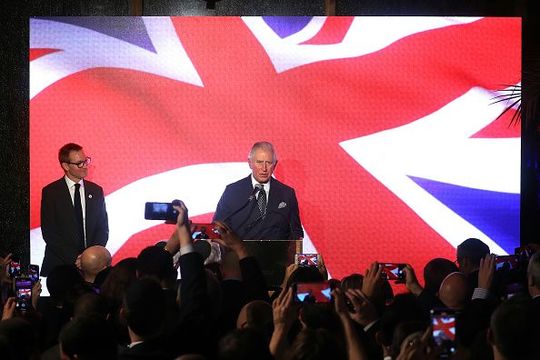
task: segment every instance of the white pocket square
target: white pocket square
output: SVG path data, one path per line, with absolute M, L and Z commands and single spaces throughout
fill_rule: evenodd
M 280 209 L 285 207 L 288 205 L 284 202 L 282 202 L 278 205 L 278 209 Z

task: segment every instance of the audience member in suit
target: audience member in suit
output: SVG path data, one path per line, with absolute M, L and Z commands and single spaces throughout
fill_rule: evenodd
M 85 248 L 94 245 L 106 245 L 108 238 L 108 222 L 103 191 L 99 185 L 83 179 L 88 175 L 88 166 L 90 162 L 90 158 L 86 156 L 80 145 L 70 143 L 63 146 L 59 151 L 58 159 L 64 172 L 64 176 L 44 187 L 42 191 L 41 208 L 41 227 L 44 240 L 46 244 L 44 260 L 41 269 L 41 275 L 46 277 L 55 266 L 63 264 L 73 264 Z M 81 185 L 79 191 L 82 209 L 82 226 L 76 214 L 75 204 L 77 184 Z
M 121 313 L 125 319 L 128 327 L 131 343 L 125 348 L 120 351 L 119 359 L 165 359 L 170 358 L 164 350 L 159 338 L 162 333 L 164 321 L 167 314 L 165 293 L 157 281 L 150 278 L 146 278 L 137 280 L 131 284 L 125 295 Z
M 119 345 L 128 345 L 130 342 L 128 331 L 124 321 L 120 317 L 120 309 L 125 295 L 128 288 L 136 279 L 136 274 L 137 258 L 125 258 L 113 266 L 102 285 L 100 294 L 107 300 L 110 314 L 110 320 L 114 328 Z
M 478 271 L 480 264 L 480 260 L 490 253 L 490 249 L 485 243 L 478 239 L 474 238 L 468 238 L 459 245 L 458 246 L 456 252 L 456 260 L 460 272 L 464 273 L 467 277 L 469 285 L 469 293 L 471 296 L 478 283 Z
M 253 174 L 227 186 L 218 203 L 214 216 L 214 220 L 224 221 L 242 239 L 303 239 L 303 232 L 300 220 L 298 204 L 294 189 L 284 184 L 272 177 L 274 171 L 278 161 L 276 153 L 272 144 L 267 142 L 258 142 L 253 145 L 248 157 L 248 164 Z M 260 198 L 263 194 L 267 200 L 261 203 Z

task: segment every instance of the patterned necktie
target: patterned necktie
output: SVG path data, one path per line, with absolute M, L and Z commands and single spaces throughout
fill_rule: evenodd
M 260 188 L 257 200 L 258 205 L 260 212 L 262 218 L 264 218 L 266 213 L 266 204 L 267 202 L 266 197 L 266 193 L 263 185 L 258 184 L 259 189 Z
M 75 184 L 74 201 L 74 207 L 75 217 L 77 225 L 77 230 L 79 234 L 80 242 L 80 246 L 83 251 L 85 249 L 84 230 L 83 216 L 81 199 L 80 192 L 80 186 L 82 186 L 78 183 Z

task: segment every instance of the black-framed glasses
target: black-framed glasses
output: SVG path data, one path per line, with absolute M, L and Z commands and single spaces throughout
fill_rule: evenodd
M 75 165 L 79 168 L 90 165 L 91 161 L 91 157 L 86 157 L 85 160 L 84 160 L 77 162 L 66 162 L 71 165 Z

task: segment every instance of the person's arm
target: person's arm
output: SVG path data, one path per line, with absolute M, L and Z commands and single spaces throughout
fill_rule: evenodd
M 98 189 L 99 193 L 98 199 L 99 199 L 97 215 L 96 223 L 95 236 L 93 240 L 93 244 L 96 245 L 106 246 L 109 236 L 108 215 L 106 209 L 106 207 L 103 190 L 100 186 Z
M 16 304 L 16 299 L 15 297 L 12 297 L 8 298 L 5 304 L 4 304 L 2 316 L 2 320 L 5 320 L 13 318 L 15 312 Z
M 274 328 L 269 346 L 270 352 L 275 359 L 279 360 L 285 358 L 286 352 L 289 345 L 287 339 L 287 335 L 293 323 L 297 316 L 296 309 L 293 302 L 293 289 L 289 288 L 288 290 L 281 292 L 272 305 L 273 309 L 273 318 Z
M 366 270 L 362 284 L 362 293 L 370 300 L 372 300 L 378 295 L 382 292 L 383 280 L 381 275 L 382 268 L 376 261 L 369 266 L 371 267 Z
M 51 251 L 57 257 L 62 260 L 63 263 L 68 264 L 72 262 L 72 259 L 69 250 L 65 245 L 70 239 L 62 239 L 61 235 L 60 235 L 58 226 L 59 226 L 55 208 L 56 194 L 54 194 L 51 188 L 46 187 L 42 189 L 41 212 L 41 229 L 43 238 L 48 247 L 48 251 Z
M 244 243 L 232 230 L 228 225 L 220 221 L 215 221 L 214 224 L 220 233 L 221 237 L 220 239 L 213 239 L 211 240 L 218 243 L 222 246 L 230 249 L 235 252 L 239 259 L 240 270 L 242 274 L 243 284 L 246 291 L 247 301 L 256 300 L 260 300 L 269 301 L 267 290 L 266 281 L 256 258 L 250 255 Z
M 372 302 L 363 294 L 361 290 L 357 289 L 348 289 L 345 294 L 352 304 L 353 310 L 352 314 L 350 314 L 351 319 L 358 323 L 364 328 L 373 324 L 379 319 L 378 313 L 376 308 Z
M 201 316 L 204 314 L 206 302 L 206 276 L 202 258 L 198 253 L 194 252 L 192 246 L 193 240 L 191 236 L 187 207 L 180 201 L 172 203 L 174 208 L 178 213 L 177 222 L 175 231 L 181 253 L 180 262 L 180 268 L 182 279 L 181 285 L 180 318 L 183 320 L 197 316 Z
M 478 275 L 478 287 L 474 289 L 472 299 L 486 299 L 489 295 L 489 290 L 491 287 L 495 270 L 495 258 L 492 254 L 487 254 L 484 258 L 480 260 L 480 263 Z
M 340 289 L 336 288 L 333 292 L 334 298 L 334 308 L 342 324 L 344 331 L 346 341 L 348 356 L 348 360 L 362 360 L 367 359 L 366 353 L 354 326 L 348 309 L 345 303 L 344 296 Z M 355 307 L 355 313 L 356 311 L 356 305 Z
M 422 292 L 423 290 L 417 279 L 415 272 L 412 266 L 408 264 L 407 263 L 404 269 L 405 275 L 405 284 L 407 289 L 413 294 L 418 297 Z

